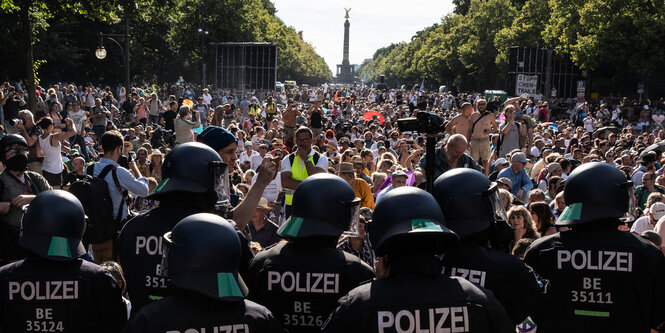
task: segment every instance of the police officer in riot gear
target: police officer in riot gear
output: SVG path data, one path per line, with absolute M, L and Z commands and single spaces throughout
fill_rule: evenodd
M 278 229 L 278 235 L 288 240 L 258 253 L 250 265 L 249 273 L 245 279 L 250 291 L 249 298 L 267 307 L 290 333 L 316 332 L 336 305 L 337 300 L 357 285 L 374 277 L 373 269 L 356 257 L 336 248 L 337 241 L 345 231 L 351 234 L 357 230 L 358 216 L 360 200 L 355 197 L 353 190 L 347 182 L 336 176 L 328 174 L 316 174 L 303 180 L 294 192 L 292 216 Z
M 665 305 L 662 299 L 665 294 L 663 279 L 665 275 L 665 256 L 647 241 L 628 232 L 617 230 L 624 220 L 634 218 L 635 203 L 632 184 L 620 170 L 606 163 L 588 163 L 576 168 L 569 176 L 564 187 L 564 198 L 567 206 L 556 224 L 572 229 L 536 240 L 525 254 L 525 261 L 544 277 L 551 281 L 551 292 L 532 317 L 538 326 L 538 332 L 594 331 L 599 332 L 648 332 L 652 329 L 658 329 L 665 320 Z
M 445 275 L 462 277 L 480 286 L 491 290 L 506 310 L 513 324 L 517 325 L 527 318 L 546 292 L 547 282 L 540 279 L 533 269 L 511 254 L 498 250 L 511 242 L 513 233 L 506 221 L 506 214 L 499 196 L 497 186 L 481 173 L 471 169 L 455 169 L 445 173 L 436 179 L 432 192 L 446 218 L 447 226 L 460 237 L 461 246 L 448 252 L 442 257 L 443 271 Z
M 215 214 L 200 213 L 186 217 L 176 224 L 171 232 L 167 232 L 163 237 L 163 256 L 162 273 L 169 276 L 173 285 L 174 295 L 144 306 L 126 325 L 122 332 L 204 332 L 282 332 L 279 323 L 265 307 L 245 299 L 248 290 L 238 272 L 241 262 L 242 250 L 240 240 L 232 224 Z
M 121 231 L 118 241 L 118 254 L 127 282 L 127 290 L 132 303 L 133 314 L 146 304 L 170 295 L 169 280 L 161 272 L 161 251 L 162 235 L 172 229 L 175 224 L 183 218 L 196 213 L 213 211 L 216 205 L 229 199 L 228 180 L 226 176 L 226 166 L 217 153 L 209 147 L 200 143 L 187 143 L 178 146 L 166 156 L 162 169 L 163 180 L 148 198 L 159 199 L 159 206 L 128 221 Z M 244 274 L 252 257 L 247 240 L 244 236 L 240 236 L 243 250 L 239 273 Z
M 441 263 L 437 255 L 458 244 L 458 237 L 444 225 L 444 217 L 436 201 L 429 193 L 415 187 L 402 187 L 391 191 L 379 201 L 373 214 L 372 223 L 368 226 L 371 243 L 377 257 L 377 280 L 356 288 L 340 299 L 339 306 L 322 328 L 326 332 L 515 332 L 504 309 L 492 294 L 459 277 L 449 277 L 441 274 Z
M 70 193 L 58 189 L 41 193 L 32 201 L 23 217 L 19 244 L 25 248 L 28 254 L 25 259 L 0 267 L 0 332 L 119 332 L 127 318 L 126 308 L 121 295 L 121 289 L 112 276 L 99 266 L 79 258 L 86 253 L 81 240 L 85 227 L 85 214 L 81 203 Z

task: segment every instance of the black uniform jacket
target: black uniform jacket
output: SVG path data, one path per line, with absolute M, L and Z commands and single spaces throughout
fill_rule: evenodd
M 551 288 L 546 300 L 532 317 L 538 326 L 538 332 L 648 332 L 665 321 L 665 290 L 663 280 L 665 276 L 665 258 L 660 250 L 647 241 L 628 232 L 620 231 L 614 226 L 589 226 L 585 225 L 540 239 L 533 243 L 525 255 L 525 261 L 544 277 L 550 280 Z
M 207 211 L 201 208 L 186 203 L 176 204 L 166 204 L 162 201 L 159 207 L 155 208 L 128 221 L 123 228 L 118 239 L 118 250 L 119 260 L 124 272 L 127 283 L 127 291 L 132 303 L 132 314 L 136 313 L 144 305 L 172 294 L 168 277 L 162 276 L 160 269 L 162 257 L 162 235 L 170 230 L 182 219 L 190 215 Z M 252 256 L 247 240 L 242 233 L 238 232 L 243 250 L 243 254 L 239 271 L 241 276 L 245 274 Z
M 461 277 L 481 287 L 491 290 L 506 310 L 513 324 L 518 325 L 529 315 L 542 300 L 547 286 L 547 281 L 543 281 L 534 271 L 533 269 L 513 255 L 471 243 L 463 243 L 460 247 L 447 252 L 442 258 L 443 271 L 444 275 Z
M 374 277 L 374 271 L 358 258 L 333 247 L 308 241 L 298 242 L 289 241 L 276 244 L 275 246 L 257 254 L 250 265 L 248 277 L 245 281 L 249 289 L 249 298 L 267 307 L 290 333 L 305 332 L 317 332 L 330 313 L 335 307 L 338 299 L 361 283 Z
M 81 259 L 64 262 L 55 262 L 31 255 L 26 259 L 11 263 L 0 268 L 0 332 L 118 332 L 126 322 L 127 316 L 126 307 L 122 299 L 120 287 L 109 273 L 99 266 Z
M 122 332 L 190 332 L 238 332 L 263 332 L 270 333 L 282 331 L 278 322 L 269 310 L 258 304 L 248 300 L 229 302 L 212 299 L 189 292 L 186 294 L 171 296 L 144 306 L 126 325 Z
M 389 277 L 376 280 L 356 288 L 340 299 L 339 306 L 324 325 L 323 331 L 348 333 L 357 332 L 506 332 L 515 332 L 515 327 L 511 324 L 506 312 L 490 291 L 480 288 L 462 278 L 440 275 L 441 265 L 436 257 L 427 255 L 403 258 L 391 264 Z

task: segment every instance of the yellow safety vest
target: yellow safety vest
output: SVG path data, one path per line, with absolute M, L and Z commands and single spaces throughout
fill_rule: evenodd
M 307 169 L 301 163 L 301 159 L 296 155 L 294 159 L 293 163 L 291 167 L 291 178 L 298 181 L 302 181 L 308 177 Z M 286 188 L 285 197 L 285 201 L 286 205 L 292 205 L 293 195 L 296 189 L 290 189 Z M 308 157 L 314 166 L 314 160 L 313 155 Z
M 250 105 L 249 108 L 249 113 L 252 114 L 258 115 L 259 111 L 258 105 Z

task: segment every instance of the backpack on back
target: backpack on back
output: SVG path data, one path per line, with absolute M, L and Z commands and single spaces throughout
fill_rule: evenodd
M 122 207 L 121 203 L 118 213 L 114 214 L 112 201 L 110 195 L 107 182 L 103 178 L 111 171 L 116 186 L 121 190 L 115 171 L 116 167 L 112 165 L 107 165 L 100 173 L 97 177 L 93 177 L 94 164 L 87 168 L 86 173 L 86 177 L 71 184 L 69 191 L 77 197 L 82 204 L 87 217 L 86 222 L 86 227 L 83 239 L 84 244 L 94 244 L 101 243 L 110 239 L 115 236 Z

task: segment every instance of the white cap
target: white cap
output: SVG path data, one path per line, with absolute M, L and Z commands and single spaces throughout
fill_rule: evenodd
M 662 217 L 665 216 L 665 204 L 661 202 L 656 202 L 650 206 L 649 211 L 653 217 L 653 219 L 657 221 L 658 220 Z

